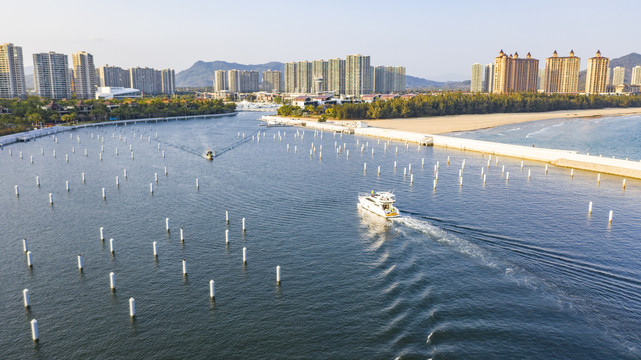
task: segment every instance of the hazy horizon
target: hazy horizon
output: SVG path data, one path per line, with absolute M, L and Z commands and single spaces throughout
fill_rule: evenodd
M 37 0 L 27 3 L 13 2 L 5 5 L 1 43 L 10 42 L 22 47 L 25 67 L 32 66 L 32 53 L 53 51 L 69 55 L 81 50 L 93 53 L 96 67 L 108 64 L 127 68 L 136 66 L 174 69 L 178 72 L 187 69 L 197 61 L 223 61 L 254 64 L 336 58 L 358 53 L 371 56 L 372 65 L 406 66 L 408 75 L 439 81 L 469 80 L 472 63 L 490 64 L 501 49 L 508 53 L 518 52 L 522 57 L 529 51 L 534 57 L 544 61 L 556 49 L 560 56 L 566 56 L 572 48 L 581 59 L 581 69 L 587 66 L 585 59 L 593 56 L 598 48 L 605 57 L 615 58 L 639 51 L 636 16 L 641 10 L 641 3 L 630 1 L 617 2 L 617 20 L 610 31 L 601 30 L 611 23 L 603 9 L 603 3 L 595 1 L 571 2 L 540 1 L 535 5 L 503 1 L 478 2 L 464 1 L 455 4 L 415 1 L 400 1 L 391 6 L 383 1 L 357 1 L 346 3 L 332 0 L 307 8 L 301 8 L 301 2 L 285 1 L 267 3 L 249 0 L 241 8 L 232 4 L 200 1 L 185 1 L 178 7 L 168 0 L 129 2 L 118 0 L 100 4 L 99 8 L 78 0 L 60 0 L 53 8 L 48 1 Z M 33 12 L 36 7 L 48 8 L 46 12 Z

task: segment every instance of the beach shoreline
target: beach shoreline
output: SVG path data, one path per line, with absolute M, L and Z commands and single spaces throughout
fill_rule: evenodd
M 455 115 L 414 118 L 397 118 L 393 119 L 365 120 L 369 126 L 395 130 L 434 135 L 491 128 L 504 125 L 542 120 L 572 118 L 581 118 L 592 119 L 602 117 L 614 117 L 641 114 L 641 107 L 625 108 L 586 109 L 580 110 L 564 110 L 545 112 L 523 113 L 503 113 Z

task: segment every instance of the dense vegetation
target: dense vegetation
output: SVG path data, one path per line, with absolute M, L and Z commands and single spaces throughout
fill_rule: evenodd
M 381 119 L 423 117 L 448 115 L 502 113 L 537 112 L 560 110 L 589 109 L 597 109 L 611 107 L 641 107 L 641 96 L 630 96 L 570 95 L 531 93 L 500 94 L 476 94 L 457 92 L 440 93 L 421 95 L 408 99 L 397 98 L 386 101 L 375 101 L 371 103 L 350 104 L 336 105 L 320 111 L 319 107 L 308 106 L 304 109 L 293 106 L 284 106 L 279 109 L 278 114 L 284 116 L 322 115 L 336 119 Z
M 163 117 L 212 114 L 231 112 L 235 110 L 235 103 L 226 104 L 219 100 L 194 100 L 193 97 L 165 98 L 160 97 L 148 99 L 108 100 L 61 100 L 55 102 L 56 106 L 52 109 L 47 107 L 52 101 L 31 96 L 25 100 L 9 99 L 0 99 L 0 106 L 10 110 L 11 114 L 0 114 L 0 135 L 4 135 L 29 130 L 39 125 L 52 124 L 68 124 L 80 122 L 98 122 L 113 119 L 132 119 L 154 117 Z

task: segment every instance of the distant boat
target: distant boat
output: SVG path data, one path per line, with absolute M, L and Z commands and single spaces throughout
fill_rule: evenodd
M 207 160 L 212 160 L 214 156 L 213 152 L 210 150 L 208 150 L 205 155 L 205 158 L 209 159 Z
M 273 120 L 269 119 L 271 120 L 266 120 L 259 126 L 274 127 L 289 127 L 293 125 L 291 125 L 280 122 L 276 120 Z
M 375 192 L 373 190 L 371 194 L 365 193 L 359 193 L 358 197 L 360 205 L 365 209 L 384 218 L 392 218 L 400 216 L 398 210 L 393 204 L 395 203 L 395 195 L 388 191 L 386 192 Z

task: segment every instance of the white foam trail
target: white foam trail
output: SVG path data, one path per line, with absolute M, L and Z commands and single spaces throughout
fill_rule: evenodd
M 407 227 L 421 232 L 427 235 L 432 239 L 438 242 L 447 244 L 461 253 L 471 257 L 481 259 L 484 264 L 491 267 L 497 267 L 496 262 L 491 259 L 488 253 L 476 245 L 468 241 L 455 236 L 444 231 L 432 225 L 426 221 L 416 219 L 409 217 L 400 217 L 393 220 L 397 223 Z
M 532 135 L 536 135 L 540 134 L 544 132 L 551 127 L 548 127 L 550 126 L 546 127 L 545 127 L 537 131 L 532 132 L 527 134 L 526 137 L 526 138 L 530 138 Z
M 533 289 L 537 289 L 549 286 L 525 270 L 519 267 L 496 258 L 489 252 L 467 240 L 458 237 L 433 225 L 426 221 L 404 216 L 393 220 L 398 224 L 423 233 L 436 242 L 444 244 L 452 248 L 462 254 L 478 260 L 482 264 L 491 268 L 497 269 L 504 273 L 505 277 L 520 286 L 525 286 Z

